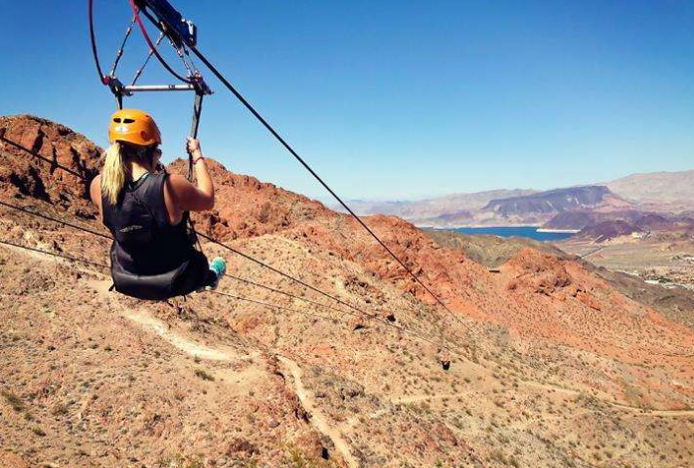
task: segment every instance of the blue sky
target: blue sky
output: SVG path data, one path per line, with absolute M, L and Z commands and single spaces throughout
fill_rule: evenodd
M 172 0 L 175 6 L 199 25 L 199 47 L 316 170 L 345 198 L 408 199 L 497 188 L 548 188 L 608 180 L 636 172 L 694 169 L 694 4 L 683 0 L 565 1 L 285 1 Z M 111 94 L 98 83 L 90 52 L 86 0 L 11 2 L 3 1 L 5 39 L 0 64 L 0 114 L 32 113 L 62 122 L 105 146 L 108 118 L 115 105 Z M 216 94 L 206 100 L 200 136 L 205 154 L 233 169 L 311 196 L 325 197 L 323 190 L 209 73 L 204 73 Z M 165 159 L 183 155 L 183 143 L 190 124 L 191 96 L 170 94 L 130 98 L 125 104 L 150 110 L 163 129 Z M 127 0 L 95 0 L 101 58 L 110 65 L 129 19 Z M 121 75 L 128 79 L 145 55 L 143 40 L 135 34 L 121 66 Z M 169 82 L 159 67 L 150 65 L 141 84 Z

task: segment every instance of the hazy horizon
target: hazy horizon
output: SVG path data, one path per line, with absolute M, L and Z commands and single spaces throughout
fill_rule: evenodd
M 680 171 L 659 171 L 636 173 L 630 173 L 612 180 L 596 182 L 590 182 L 561 186 L 550 186 L 546 188 L 524 187 L 502 187 L 470 192 L 465 191 L 448 193 L 436 195 L 426 195 L 415 198 L 397 198 L 393 197 L 373 198 L 351 198 L 347 201 L 354 202 L 368 202 L 372 203 L 401 202 L 416 202 L 453 196 L 468 195 L 501 190 L 531 190 L 541 192 L 557 189 L 575 187 L 595 185 L 602 185 L 620 179 L 635 175 L 662 173 L 691 172 L 694 168 Z M 330 195 L 318 195 L 320 196 L 311 197 L 324 203 L 333 204 L 338 204 Z

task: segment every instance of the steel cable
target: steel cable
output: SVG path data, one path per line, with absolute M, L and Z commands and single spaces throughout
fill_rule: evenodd
M 222 83 L 285 148 L 340 204 L 377 242 L 407 273 L 419 285 L 453 318 L 467 330 L 467 325 L 445 304 L 433 290 L 426 285 L 384 241 L 362 220 L 288 143 L 279 134 L 262 116 L 195 46 L 188 44 L 191 50 Z M 134 0 L 129 0 L 136 21 L 150 49 L 161 63 L 170 73 L 183 82 L 191 83 L 190 81 L 177 74 L 166 62 L 157 51 L 140 17 L 140 11 Z M 159 29 L 163 32 L 161 25 L 145 10 L 141 12 Z M 93 36 L 93 29 L 90 0 L 90 29 L 92 33 L 92 44 L 95 52 L 95 42 Z M 100 68 L 97 59 L 97 67 Z
M 456 320 L 465 328 L 469 327 L 454 313 L 450 310 L 444 302 L 425 284 L 415 274 L 365 223 L 336 193 L 286 141 L 239 92 L 196 47 L 190 46 L 192 51 L 219 80 L 251 113 L 279 142 L 340 204 L 386 251 L 421 287 L 433 297 L 438 304 L 442 307 Z
M 222 291 L 213 290 L 208 292 L 230 298 L 280 310 L 296 313 L 315 318 L 335 322 L 341 322 L 348 325 L 347 321 L 303 311 L 274 304 Z M 62 253 L 57 253 L 42 249 L 27 246 L 4 240 L 0 240 L 0 244 L 22 249 L 71 261 L 99 267 L 109 269 L 107 265 Z M 440 346 L 437 342 L 407 328 L 379 320 L 377 325 L 384 325 L 389 326 L 403 333 L 435 346 Z M 461 352 L 445 347 L 448 351 L 461 357 L 465 357 Z
M 374 319 L 379 322 L 419 338 L 430 343 L 435 344 L 451 351 L 450 347 L 444 343 L 436 343 L 432 340 L 421 336 L 405 328 L 383 320 L 375 314 L 369 313 L 345 301 L 268 264 L 221 242 L 210 236 L 196 231 L 197 235 L 256 264 L 328 298 L 333 300 L 361 314 L 367 318 Z M 112 240 L 111 236 L 74 224 L 29 210 L 25 208 L 0 201 L 0 205 L 54 222 L 104 238 Z M 68 168 L 46 158 L 0 135 L 2 140 L 42 160 L 58 167 L 75 176 L 87 182 L 86 177 L 73 171 Z M 230 278 L 270 290 L 318 305 L 318 303 L 263 285 L 229 275 Z M 321 304 L 319 305 L 342 313 L 355 314 Z

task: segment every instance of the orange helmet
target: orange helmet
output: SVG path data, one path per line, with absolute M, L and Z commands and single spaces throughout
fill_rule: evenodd
M 116 112 L 112 115 L 109 127 L 109 142 L 113 143 L 117 141 L 121 142 L 125 142 L 141 146 L 148 146 L 156 144 L 161 144 L 161 137 L 160 132 L 156 124 L 150 115 L 142 111 L 133 109 L 123 109 Z

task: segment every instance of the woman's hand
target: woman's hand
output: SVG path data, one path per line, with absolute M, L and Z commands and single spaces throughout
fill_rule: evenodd
M 199 140 L 189 136 L 188 138 L 187 136 L 187 143 L 186 147 L 189 154 L 194 155 L 197 153 L 201 153 L 201 149 Z

